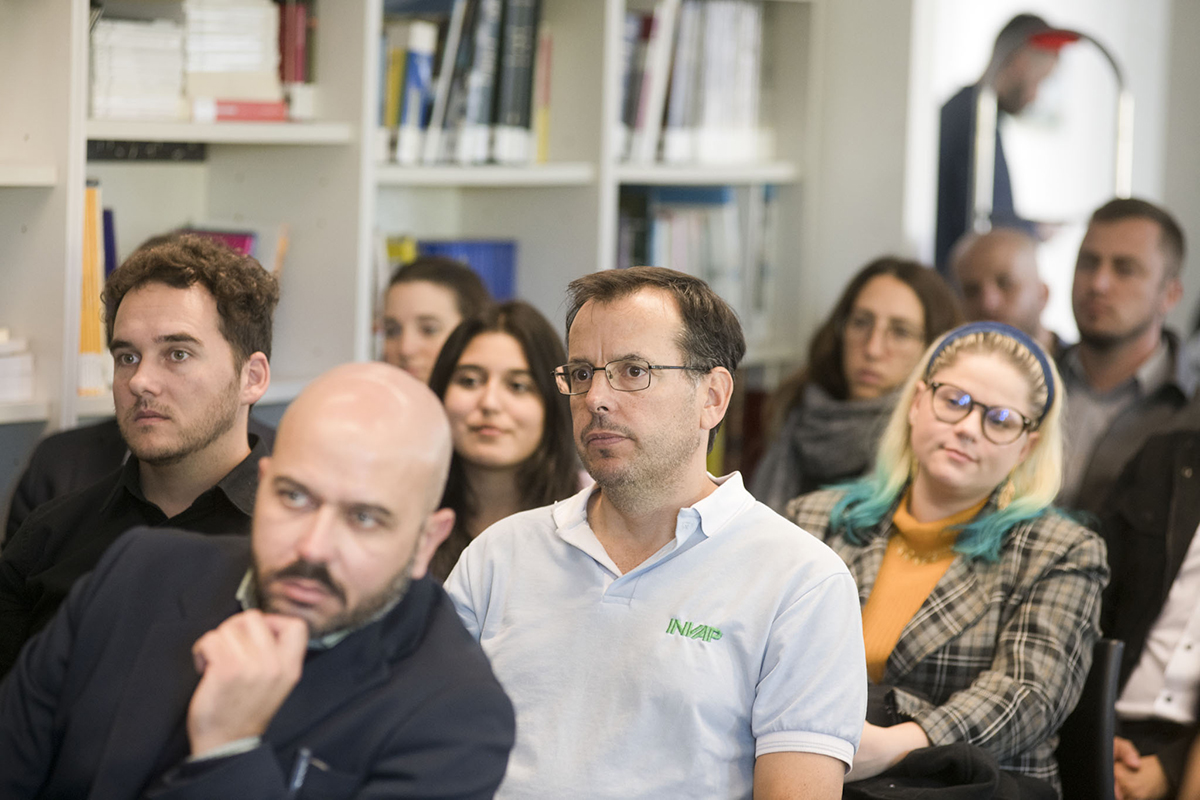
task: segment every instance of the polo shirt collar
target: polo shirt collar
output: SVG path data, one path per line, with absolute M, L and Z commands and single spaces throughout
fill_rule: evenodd
M 252 517 L 257 487 L 258 463 L 261 458 L 269 454 L 265 442 L 255 434 L 247 434 L 252 451 L 214 486 L 200 495 L 197 501 L 213 493 L 221 494 L 240 511 L 248 517 Z M 116 484 L 104 503 L 104 510 L 110 509 L 122 498 L 128 496 L 145 505 L 152 505 L 146 498 L 140 485 L 140 464 L 137 458 L 128 457 L 120 470 Z
M 724 477 L 707 476 L 717 484 L 717 488 L 706 497 L 689 507 L 681 508 L 677 517 L 675 538 L 658 553 L 630 572 L 637 572 L 661 562 L 667 554 L 678 551 L 697 535 L 706 539 L 719 535 L 730 528 L 728 523 L 756 501 L 746 489 L 740 473 L 736 471 Z M 594 484 L 554 506 L 552 514 L 558 536 L 616 573 L 620 573 L 588 524 L 587 513 L 588 503 L 593 493 L 601 490 Z
M 1178 368 L 1177 341 L 1171 332 L 1164 330 L 1159 345 L 1122 387 L 1128 386 L 1132 383 L 1140 397 L 1147 397 L 1165 386 L 1172 385 L 1188 394 L 1183 371 Z M 1079 354 L 1081 346 L 1075 345 L 1067 350 L 1062 359 L 1062 365 L 1070 381 L 1092 390 L 1089 382 Z

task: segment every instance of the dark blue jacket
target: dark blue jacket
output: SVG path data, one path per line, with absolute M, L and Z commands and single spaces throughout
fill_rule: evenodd
M 187 764 L 186 712 L 198 680 L 190 652 L 195 640 L 240 610 L 235 594 L 251 559 L 247 537 L 212 537 L 158 529 L 135 529 L 111 546 L 90 578 L 79 582 L 52 623 L 25 648 L 15 668 L 0 687 L 0 798 L 62 797 L 119 800 L 126 798 L 490 798 L 501 780 L 514 736 L 513 708 L 491 672 L 483 652 L 462 627 L 448 597 L 429 577 L 413 582 L 404 600 L 387 614 L 325 651 L 309 651 L 301 678 L 275 716 L 257 749 L 240 755 Z M 299 793 L 289 794 L 288 785 L 302 747 L 313 757 Z
M 954 244 L 970 228 L 972 203 L 971 186 L 974 155 L 976 84 L 963 88 L 942 106 L 940 117 L 938 191 L 935 263 L 940 273 L 949 278 L 949 256 Z M 1034 228 L 1032 223 L 1019 217 L 1014 208 L 1012 186 L 997 125 L 995 148 L 995 167 L 993 191 L 992 224 L 996 227 L 1017 227 L 1033 235 Z

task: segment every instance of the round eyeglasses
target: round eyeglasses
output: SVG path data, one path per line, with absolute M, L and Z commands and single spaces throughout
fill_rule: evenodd
M 991 406 L 975 401 L 967 391 L 949 384 L 932 382 L 927 384 L 932 392 L 932 409 L 936 418 L 945 423 L 956 423 L 969 416 L 975 407 L 980 407 L 982 433 L 992 443 L 1002 445 L 1014 442 L 1027 430 L 1034 430 L 1037 426 L 1033 421 L 1014 409 L 1001 406 Z
M 684 370 L 708 373 L 709 369 L 687 366 L 653 365 L 642 359 L 618 359 L 610 362 L 599 368 L 584 362 L 570 363 L 559 367 L 553 372 L 559 392 L 569 396 L 585 394 L 590 390 L 595 373 L 599 371 L 605 373 L 611 387 L 616 391 L 631 392 L 644 390 L 649 387 L 652 370 Z

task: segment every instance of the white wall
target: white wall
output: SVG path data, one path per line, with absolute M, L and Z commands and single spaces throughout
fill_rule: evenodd
M 1177 331 L 1190 332 L 1197 303 L 1200 298 L 1200 135 L 1200 31 L 1200 4 L 1192 0 L 1175 0 L 1170 29 L 1170 46 L 1166 100 L 1167 118 L 1164 165 L 1163 197 L 1165 204 L 1176 216 L 1188 238 L 1189 255 L 1184 268 L 1185 295 L 1172 317 Z
M 803 210 L 817 219 L 813 252 L 816 263 L 805 266 L 803 307 L 809 331 L 825 317 L 850 276 L 868 261 L 884 253 L 913 254 L 903 230 L 906 138 L 904 125 L 909 113 L 908 103 L 912 13 L 912 0 L 836 0 L 822 4 L 821 30 L 823 57 L 820 69 L 821 112 L 816 126 L 821 145 L 813 208 Z

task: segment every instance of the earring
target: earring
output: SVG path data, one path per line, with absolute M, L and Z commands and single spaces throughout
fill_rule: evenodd
M 1010 475 L 1006 480 L 1000 491 L 997 501 L 997 508 L 1001 511 L 1005 510 L 1012 502 L 1015 496 L 1015 486 Z

